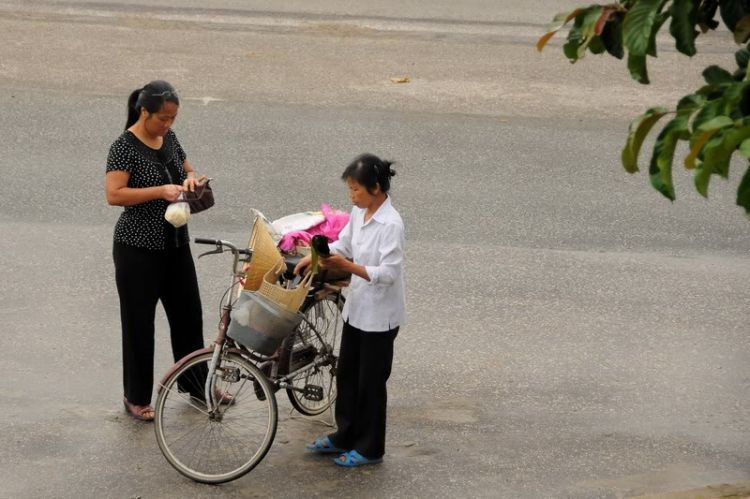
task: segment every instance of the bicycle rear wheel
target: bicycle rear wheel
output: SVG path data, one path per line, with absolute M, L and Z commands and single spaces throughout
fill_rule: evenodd
M 215 373 L 215 387 L 234 396 L 234 403 L 220 406 L 213 414 L 209 413 L 203 399 L 205 381 L 212 359 L 212 353 L 206 353 L 189 360 L 169 377 L 158 394 L 155 411 L 155 428 L 158 444 L 166 459 L 177 471 L 197 482 L 216 484 L 235 480 L 252 470 L 264 457 L 272 445 L 277 426 L 277 408 L 275 395 L 266 377 L 251 363 L 238 354 L 225 354 L 221 356 Z
M 344 297 L 334 293 L 312 304 L 304 313 L 307 320 L 312 323 L 326 345 L 330 347 L 332 353 L 326 357 L 321 341 L 304 320 L 287 341 L 291 344 L 291 351 L 288 357 L 288 372 L 292 372 L 307 364 L 320 360 L 325 361 L 320 365 L 303 372 L 291 379 L 290 384 L 299 389 L 311 385 L 322 389 L 322 400 L 316 400 L 298 391 L 287 389 L 289 399 L 295 409 L 302 414 L 310 416 L 319 415 L 329 408 L 336 400 L 336 390 L 335 375 L 343 325 L 341 314 L 344 302 Z

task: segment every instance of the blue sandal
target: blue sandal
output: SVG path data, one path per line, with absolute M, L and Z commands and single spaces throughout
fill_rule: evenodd
M 360 455 L 356 450 L 349 451 L 351 452 L 341 454 L 338 458 L 334 459 L 334 462 L 338 465 L 348 467 L 355 467 L 365 465 L 382 463 L 384 458 L 372 459 L 368 459 Z
M 346 450 L 334 447 L 328 437 L 324 437 L 323 439 L 317 438 L 314 444 L 309 444 L 305 447 L 309 450 L 322 454 L 333 453 L 337 453 L 339 454 L 348 452 Z

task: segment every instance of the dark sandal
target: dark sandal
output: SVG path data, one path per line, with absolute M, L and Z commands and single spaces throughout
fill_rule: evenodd
M 145 421 L 149 422 L 154 420 L 154 416 L 144 416 L 144 414 L 151 413 L 155 414 L 154 409 L 150 406 L 137 406 L 127 401 L 127 399 L 123 399 L 125 410 L 125 412 L 133 417 L 138 420 Z

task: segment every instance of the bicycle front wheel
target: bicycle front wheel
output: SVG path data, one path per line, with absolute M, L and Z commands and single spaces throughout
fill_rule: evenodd
M 212 357 L 211 352 L 193 358 L 178 369 L 160 389 L 155 408 L 155 428 L 158 444 L 166 459 L 177 471 L 197 482 L 216 484 L 234 480 L 244 475 L 257 466 L 271 447 L 276 432 L 278 415 L 275 395 L 267 379 L 256 366 L 237 354 L 223 354 L 213 375 L 214 388 L 230 394 L 235 398 L 230 405 L 220 405 L 211 413 L 204 401 L 204 388 Z

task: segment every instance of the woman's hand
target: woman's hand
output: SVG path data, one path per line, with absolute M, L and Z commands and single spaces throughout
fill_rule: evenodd
M 332 254 L 329 258 L 319 258 L 319 264 L 322 269 L 335 270 L 347 271 L 351 271 L 350 268 L 351 262 L 342 256 L 337 254 Z
M 309 255 L 307 255 L 298 263 L 293 272 L 297 275 L 301 275 L 301 273 L 308 274 L 310 270 L 310 266 L 312 262 L 312 257 Z
M 179 196 L 184 190 L 183 186 L 172 184 L 167 184 L 163 186 L 164 190 L 162 196 L 162 198 L 168 201 L 173 202 L 177 201 Z
M 184 191 L 194 192 L 196 186 L 200 185 L 203 181 L 207 179 L 207 176 L 203 175 L 196 179 L 195 177 L 195 173 L 191 171 L 188 174 L 188 178 L 184 181 L 183 186 Z

